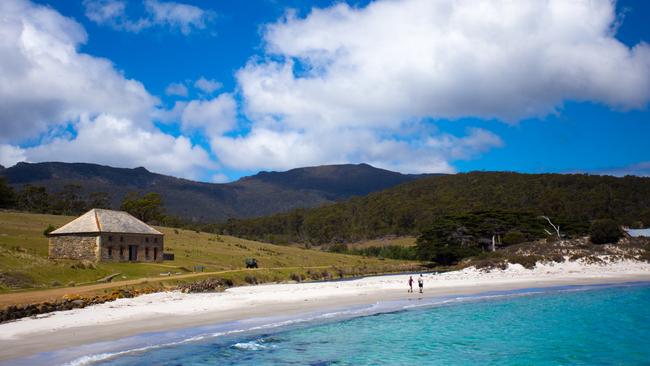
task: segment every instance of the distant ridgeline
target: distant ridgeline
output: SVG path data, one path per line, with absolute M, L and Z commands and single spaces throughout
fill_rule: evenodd
M 186 223 L 199 223 L 222 222 L 231 217 L 242 218 L 261 216 L 287 211 L 292 209 L 314 207 L 356 196 L 361 196 L 420 178 L 425 175 L 403 174 L 373 167 L 366 164 L 355 164 L 331 165 L 293 169 L 285 172 L 264 172 L 229 183 L 222 184 L 197 182 L 149 172 L 144 168 L 129 169 L 82 163 L 19 163 L 9 168 L 0 168 L 0 179 L 12 188 L 16 197 L 14 204 L 18 209 L 34 212 L 76 215 L 92 208 L 119 208 L 127 196 L 136 192 L 140 194 L 155 193 L 160 196 L 167 214 Z M 0 182 L 0 207 L 8 207 L 11 203 L 3 203 L 2 182 Z
M 535 239 L 546 235 L 544 229 L 552 229 L 540 215 L 549 216 L 565 235 L 584 235 L 593 219 L 610 218 L 622 224 L 633 226 L 650 225 L 650 178 L 628 176 L 621 178 L 608 176 L 548 174 L 524 174 L 505 172 L 474 172 L 461 174 L 426 177 L 379 192 L 314 209 L 301 209 L 256 219 L 230 220 L 226 224 L 213 225 L 212 230 L 237 236 L 277 243 L 301 243 L 322 244 L 348 242 L 394 235 L 415 235 L 445 225 L 458 231 L 457 235 L 470 235 L 489 239 L 494 234 L 504 236 L 510 232 L 509 240 Z

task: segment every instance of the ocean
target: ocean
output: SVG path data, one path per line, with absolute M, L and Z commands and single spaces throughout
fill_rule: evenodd
M 119 366 L 136 365 L 461 365 L 650 365 L 650 283 L 576 286 L 488 293 L 472 296 L 423 299 L 419 301 L 394 302 L 367 307 L 359 307 L 300 318 L 275 319 L 249 323 L 240 322 L 176 333 L 174 342 L 167 333 L 165 341 L 157 334 L 147 335 L 147 342 L 137 349 L 83 356 L 70 363 Z

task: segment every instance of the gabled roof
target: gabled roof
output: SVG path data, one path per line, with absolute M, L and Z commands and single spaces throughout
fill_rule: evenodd
M 79 217 L 58 229 L 51 232 L 50 235 L 74 234 L 81 233 L 132 233 L 141 234 L 164 235 L 155 229 L 126 212 L 103 209 L 92 209 Z

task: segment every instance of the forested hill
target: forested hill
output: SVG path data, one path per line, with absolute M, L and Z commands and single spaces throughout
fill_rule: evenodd
M 237 236 L 277 242 L 328 243 L 353 241 L 390 235 L 417 234 L 430 227 L 439 219 L 446 215 L 482 211 L 506 211 L 525 212 L 527 219 L 534 215 L 547 215 L 567 230 L 576 233 L 585 232 L 591 220 L 602 218 L 613 218 L 622 224 L 635 225 L 644 224 L 650 226 L 650 178 L 629 176 L 622 178 L 607 176 L 547 174 L 522 174 L 506 172 L 473 172 L 462 174 L 427 177 L 363 197 L 356 197 L 344 202 L 307 210 L 297 210 L 287 213 L 247 220 L 232 220 L 214 229 Z
M 366 164 L 353 165 L 349 164 L 299 168 L 283 172 L 263 172 L 231 183 L 221 184 L 197 182 L 149 172 L 146 168 L 127 169 L 84 163 L 52 163 L 20 163 L 12 167 L 0 169 L 0 173 L 19 194 L 26 185 L 42 187 L 48 192 L 45 196 L 39 190 L 32 190 L 34 197 L 25 197 L 31 205 L 22 209 L 50 213 L 79 214 L 75 210 L 62 212 L 50 209 L 47 204 L 55 201 L 79 199 L 91 202 L 90 195 L 100 193 L 108 197 L 108 208 L 119 208 L 123 197 L 130 192 L 146 193 L 153 192 L 161 195 L 167 213 L 187 221 L 202 222 L 219 222 L 231 217 L 245 218 L 272 214 L 298 208 L 313 207 L 381 190 L 422 177 L 421 175 L 408 175 L 376 168 Z

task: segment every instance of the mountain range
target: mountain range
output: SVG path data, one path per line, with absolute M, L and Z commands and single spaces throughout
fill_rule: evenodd
M 41 163 L 20 163 L 8 168 L 0 168 L 0 175 L 5 177 L 11 186 L 19 190 L 28 184 L 45 187 L 49 192 L 55 192 L 70 184 L 80 185 L 84 193 L 99 192 L 109 192 L 112 207 L 117 208 L 126 194 L 130 192 L 155 192 L 162 195 L 167 213 L 195 222 L 218 222 L 233 218 L 247 218 L 273 214 L 297 208 L 311 208 L 357 196 L 362 196 L 420 178 L 425 175 L 403 174 L 373 167 L 367 164 L 356 164 L 330 165 L 292 169 L 284 172 L 263 172 L 225 184 L 198 182 L 150 172 L 142 167 L 131 169 L 84 163 L 45 162 Z

